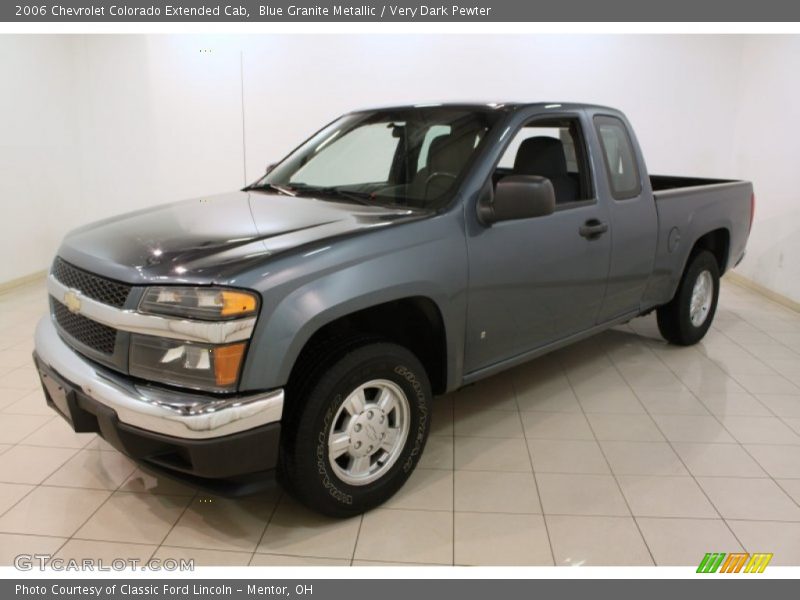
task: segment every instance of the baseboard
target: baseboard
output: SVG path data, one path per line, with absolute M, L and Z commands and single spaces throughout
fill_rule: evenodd
M 784 295 L 769 289 L 762 285 L 733 271 L 729 271 L 725 274 L 725 278 L 736 284 L 756 292 L 779 304 L 800 313 L 800 303 Z
M 0 283 L 0 294 L 2 294 L 24 285 L 38 281 L 46 276 L 48 270 L 42 270 L 31 274 L 5 282 Z

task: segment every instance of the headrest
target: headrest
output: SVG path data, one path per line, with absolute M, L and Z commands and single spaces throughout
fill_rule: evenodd
M 436 137 L 431 143 L 429 150 L 427 165 L 429 173 L 442 172 L 458 175 L 464 167 L 475 147 L 476 133 L 471 131 L 453 133 Z
M 567 172 L 566 159 L 562 142 L 556 138 L 540 136 L 526 139 L 520 144 L 516 157 L 513 170 L 515 174 L 532 175 L 537 175 L 549 178 L 557 178 L 565 176 Z

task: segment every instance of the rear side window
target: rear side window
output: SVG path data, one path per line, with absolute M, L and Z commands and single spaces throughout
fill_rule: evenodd
M 625 126 L 620 119 L 608 116 L 596 116 L 594 122 L 603 151 L 606 168 L 613 197 L 618 200 L 632 198 L 638 196 L 641 191 L 641 184 L 636 159 L 631 141 Z

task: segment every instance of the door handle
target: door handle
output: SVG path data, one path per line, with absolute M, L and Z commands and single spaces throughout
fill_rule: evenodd
M 596 219 L 589 219 L 579 229 L 579 234 L 586 239 L 591 240 L 599 238 L 600 236 L 608 231 L 608 224 L 607 224 Z

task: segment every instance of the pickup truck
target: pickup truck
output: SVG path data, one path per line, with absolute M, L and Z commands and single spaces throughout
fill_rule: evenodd
M 81 227 L 65 236 L 47 279 L 51 311 L 37 325 L 34 356 L 48 403 L 79 432 L 93 432 L 146 467 L 221 493 L 239 494 L 277 479 L 293 496 L 321 513 L 340 517 L 360 513 L 384 502 L 404 484 L 421 457 L 430 428 L 432 398 L 655 310 L 661 335 L 672 344 L 693 345 L 710 329 L 717 303 L 720 276 L 743 258 L 755 207 L 750 182 L 649 175 L 633 132 L 623 113 L 607 107 L 565 103 L 410 105 L 352 112 L 328 124 L 242 191 L 157 206 Z

